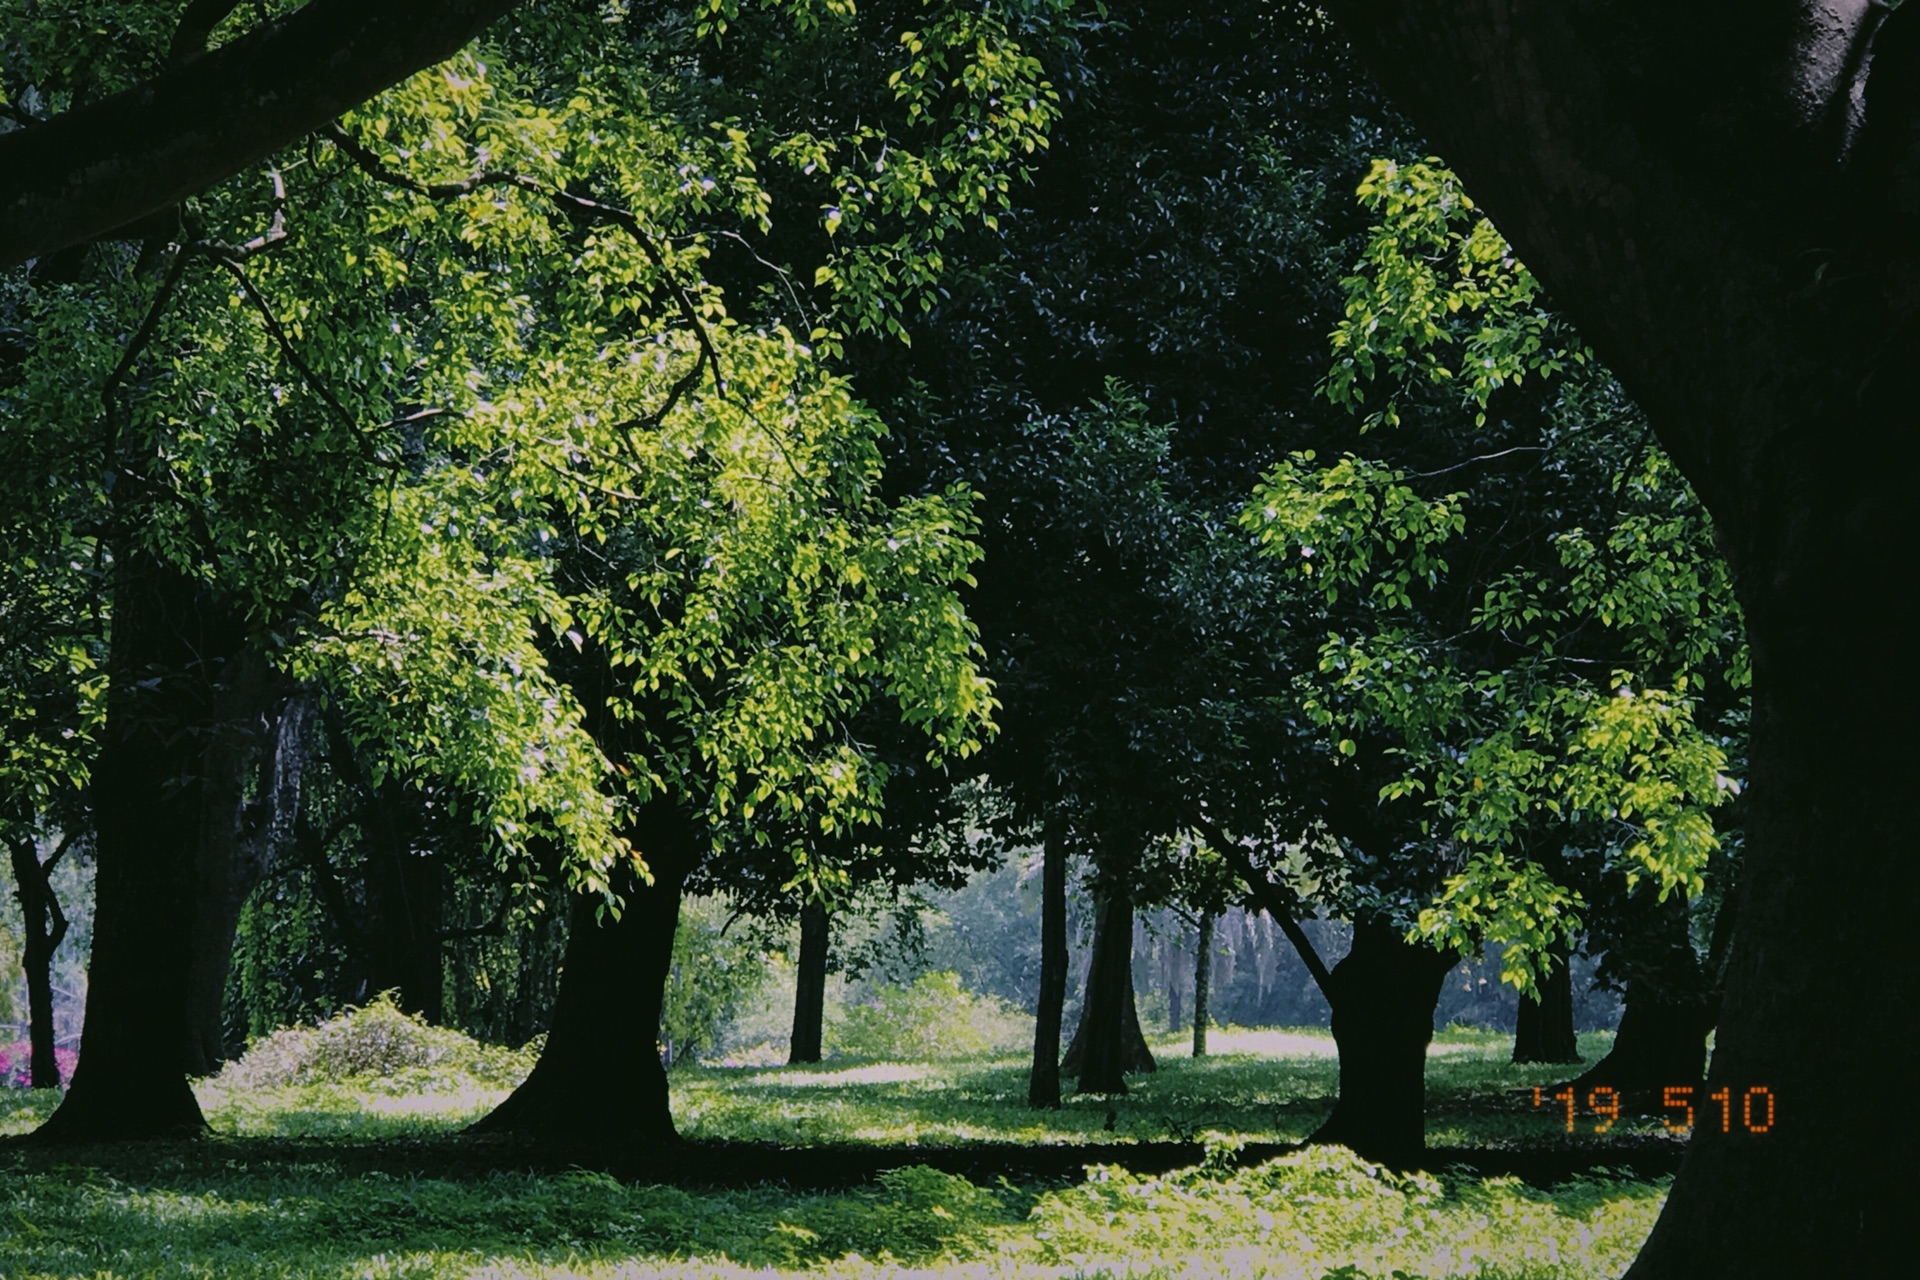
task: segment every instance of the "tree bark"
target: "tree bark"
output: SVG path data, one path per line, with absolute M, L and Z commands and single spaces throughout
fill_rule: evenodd
M 472 1127 L 472 1132 L 509 1134 L 563 1144 L 663 1144 L 677 1141 L 657 1035 L 687 867 L 668 858 L 648 859 L 655 880 L 644 885 L 628 865 L 616 869 L 611 880 L 624 905 L 619 919 L 600 915 L 601 899 L 591 895 L 574 895 L 563 973 L 547 1039 L 534 1071 L 499 1107 Z
M 198 881 L 188 993 L 187 1065 L 190 1076 L 211 1075 L 239 1046 L 230 1042 L 225 1027 L 225 997 L 238 921 L 247 898 L 269 872 L 281 846 L 290 839 L 304 770 L 306 701 L 301 697 L 281 698 L 277 710 L 272 669 L 261 655 L 244 650 L 222 675 L 213 696 L 212 726 L 203 760 L 204 796 L 201 838 L 195 861 Z M 254 782 L 265 763 L 265 778 Z
M 1720 995 L 1692 943 L 1687 902 L 1676 894 L 1664 903 L 1640 905 L 1652 907 L 1614 943 L 1615 958 L 1627 974 L 1625 1005 L 1611 1051 L 1572 1084 L 1582 1094 L 1602 1086 L 1614 1088 L 1633 1109 L 1643 1112 L 1660 1111 L 1666 1086 L 1698 1086 L 1706 1075 L 1706 1037 L 1716 1024 Z
M 1400 1166 L 1416 1160 L 1424 1147 L 1424 1072 L 1441 986 L 1454 961 L 1453 954 L 1406 942 L 1400 930 L 1386 923 L 1355 923 L 1351 951 L 1332 969 L 1329 980 L 1333 1031 L 1339 1055 L 1339 1092 L 1334 1110 L 1310 1141 L 1344 1145 L 1366 1158 Z
M 1522 995 L 1520 999 L 1512 1061 L 1519 1063 L 1580 1063 L 1574 1024 L 1571 967 L 1571 948 L 1562 940 L 1551 947 L 1552 968 L 1538 983 L 1540 998 Z
M 810 900 L 802 906 L 800 914 L 800 942 L 793 1027 L 790 1039 L 789 1064 L 819 1063 L 823 1056 L 824 1010 L 830 923 L 827 911 L 819 902 Z
M 30 1088 L 58 1088 L 62 1083 L 56 1054 L 51 977 L 52 960 L 69 927 L 51 884 L 51 873 L 65 846 L 42 864 L 34 838 L 24 834 L 10 840 L 10 856 L 24 923 L 23 963 L 29 996 Z
M 1079 1093 L 1126 1093 L 1125 1074 L 1155 1071 L 1157 1067 L 1140 1026 L 1134 995 L 1132 964 L 1134 911 L 1130 898 L 1123 892 L 1109 889 L 1100 896 L 1093 946 L 1080 1020 L 1061 1066 L 1063 1072 L 1079 1074 Z
M 1910 515 L 1920 433 L 1905 375 L 1920 355 L 1920 8 L 1850 0 L 1778 0 L 1674 6 L 1627 0 L 1570 5 L 1526 0 L 1333 0 L 1357 47 L 1648 414 L 1660 438 L 1711 510 L 1744 607 L 1754 666 L 1745 864 L 1709 1086 L 1743 1098 L 1764 1087 L 1777 1102 L 1777 1121 L 1762 1135 L 1735 1123 L 1697 1125 L 1681 1170 L 1630 1280 L 1729 1275 L 1765 1278 L 1878 1271 L 1904 1252 L 1919 1124 L 1914 1108 L 1885 1104 L 1884 1063 L 1903 1060 L 1920 1012 L 1920 968 L 1905 915 L 1920 892 L 1920 864 L 1907 799 L 1920 766 L 1916 682 L 1906 677 L 1920 591 Z
M 186 1076 L 187 998 L 196 894 L 196 853 L 201 830 L 203 788 L 194 731 L 207 723 L 210 685 L 222 658 L 238 649 L 237 627 L 191 580 L 142 552 L 128 552 L 116 564 L 107 718 L 90 786 L 95 816 L 95 922 L 81 1054 L 66 1100 L 33 1137 L 42 1142 L 117 1140 L 200 1133 L 206 1126 Z
M 290 144 L 409 75 L 448 58 L 513 5 L 513 0 L 313 0 L 298 10 L 134 87 L 0 137 L 0 266 L 8 266 L 105 235 L 140 218 L 168 208 Z
M 1199 920 L 1194 985 L 1195 989 L 1192 1034 L 1192 1057 L 1199 1058 L 1207 1055 L 1207 1033 L 1210 1020 L 1210 983 L 1215 921 L 1213 914 L 1203 912 Z
M 366 936 L 370 995 L 394 990 L 400 1010 L 437 1025 L 444 1020 L 444 940 L 445 856 L 436 849 L 414 847 L 415 826 L 407 812 L 415 797 L 390 777 L 377 788 L 365 810 L 370 820 L 366 891 L 369 918 Z
M 1062 1106 L 1061 1088 L 1060 1040 L 1068 972 L 1068 956 L 1066 919 L 1067 862 L 1066 825 L 1058 817 L 1050 814 L 1044 830 L 1041 911 L 1041 959 L 1034 1046 L 1028 1102 L 1033 1109 L 1058 1109 Z
M 1639 982 L 1628 986 L 1623 1012 L 1611 1050 L 1573 1083 L 1579 1094 L 1601 1086 L 1612 1088 L 1639 1111 L 1659 1110 L 1667 1086 L 1699 1086 L 1707 1073 L 1706 1037 L 1713 1027 L 1713 1010 L 1704 993 L 1690 996 Z

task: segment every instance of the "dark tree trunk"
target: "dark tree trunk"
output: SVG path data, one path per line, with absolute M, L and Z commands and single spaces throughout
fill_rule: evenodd
M 1639 914 L 1612 945 L 1610 958 L 1626 976 L 1626 1002 L 1611 1051 L 1573 1083 L 1582 1096 L 1601 1085 L 1615 1089 L 1632 1109 L 1642 1112 L 1660 1111 L 1666 1086 L 1699 1086 L 1707 1070 L 1705 1040 L 1718 1014 L 1719 994 L 1692 944 L 1687 902 L 1676 893 L 1663 903 L 1641 902 Z
M 1215 916 L 1203 912 L 1199 920 L 1194 986 L 1195 991 L 1192 1036 L 1192 1056 L 1196 1059 L 1207 1055 L 1207 1032 L 1210 1020 L 1210 983 L 1215 921 Z
M 1081 1018 L 1061 1066 L 1063 1072 L 1078 1074 L 1080 1093 L 1126 1093 L 1125 1074 L 1154 1071 L 1157 1066 L 1145 1041 L 1135 1003 L 1132 970 L 1134 909 L 1129 898 L 1122 892 L 1108 891 L 1101 894 Z
M 611 879 L 625 906 L 618 920 L 600 917 L 598 897 L 574 895 L 562 978 L 547 1039 L 534 1071 L 499 1107 L 472 1127 L 476 1133 L 500 1133 L 566 1144 L 670 1143 L 677 1140 L 670 1109 L 667 1077 L 657 1036 L 688 862 L 650 855 L 653 883 L 645 886 L 626 863 L 616 868 Z
M 1552 968 L 1538 983 L 1539 999 L 1524 995 L 1520 999 L 1512 1061 L 1519 1063 L 1580 1063 L 1574 1024 L 1570 947 L 1562 941 L 1551 948 Z
M 426 0 L 400 5 L 384 0 L 315 0 L 168 72 L 5 136 L 0 147 L 0 265 L 11 265 L 96 236 L 179 202 L 299 139 L 413 73 L 450 57 L 512 5 L 511 0 Z
M 802 906 L 800 914 L 800 944 L 796 978 L 796 996 L 789 1059 L 790 1064 L 821 1062 L 823 1055 L 824 1009 L 830 929 L 829 915 L 822 904 L 810 900 Z
M 444 1020 L 444 856 L 434 848 L 414 848 L 405 808 L 411 797 L 389 779 L 371 806 L 373 832 L 366 884 L 370 923 L 367 939 L 370 994 L 394 990 L 401 1011 L 419 1015 L 435 1025 Z
M 1381 923 L 1356 923 L 1350 952 L 1330 971 L 1332 1027 L 1339 1055 L 1339 1092 L 1334 1111 L 1310 1140 L 1345 1145 L 1367 1159 L 1397 1164 L 1414 1161 L 1424 1148 L 1424 1072 L 1441 985 L 1454 960 L 1453 954 L 1406 942 L 1401 930 Z
M 207 722 L 212 664 L 238 649 L 238 636 L 216 604 L 172 568 L 137 552 L 123 555 L 116 567 L 107 718 L 90 786 L 95 816 L 95 922 L 81 1054 L 71 1086 L 62 1105 L 34 1137 L 43 1141 L 118 1140 L 202 1132 L 206 1125 L 186 1077 L 187 999 L 196 893 L 195 861 L 202 816 L 201 756 L 193 732 Z
M 1185 996 L 1185 975 L 1182 963 L 1183 953 L 1173 939 L 1168 938 L 1162 953 L 1162 975 L 1165 980 L 1168 1000 L 1167 1034 L 1176 1034 L 1187 1027 Z
M 51 976 L 52 960 L 69 927 L 51 885 L 51 872 L 65 849 L 65 845 L 43 864 L 32 836 L 22 835 L 10 840 L 10 856 L 24 921 L 23 963 L 29 996 L 30 1088 L 57 1088 L 62 1083 L 56 1055 Z
M 1679 995 L 1644 982 L 1629 984 L 1622 1015 L 1611 1050 L 1573 1083 L 1580 1095 L 1600 1086 L 1611 1087 L 1636 1109 L 1646 1111 L 1660 1109 L 1666 1086 L 1699 1086 L 1706 1074 L 1706 1038 L 1714 1023 L 1713 1009 L 1704 995 Z
M 1920 766 L 1920 683 L 1907 676 L 1920 615 L 1920 558 L 1913 554 L 1913 484 L 1920 444 L 1907 377 L 1920 348 L 1920 5 L 1828 0 L 1677 6 L 1618 0 L 1333 0 L 1357 47 L 1647 412 L 1662 442 L 1708 505 L 1740 591 L 1752 654 L 1752 709 L 1743 874 L 1709 1084 L 1740 1099 L 1766 1088 L 1778 1107 L 1768 1132 L 1700 1124 L 1631 1280 L 1881 1273 L 1907 1250 L 1920 1111 L 1887 1101 L 1886 1063 L 1904 1061 L 1920 1014 L 1920 964 L 1908 918 L 1920 887 L 1911 795 Z
M 230 1041 L 225 1022 L 226 986 L 240 913 L 249 895 L 269 872 L 281 846 L 291 838 L 304 767 L 306 700 L 300 696 L 284 699 L 275 715 L 272 670 L 263 657 L 248 651 L 230 663 L 213 695 L 213 723 L 204 756 L 204 794 L 202 828 L 195 869 L 199 879 L 188 990 L 188 1072 L 195 1077 L 213 1073 L 239 1046 Z M 264 762 L 266 777 L 254 782 Z
M 1029 1088 L 1029 1106 L 1036 1109 L 1058 1109 L 1062 1105 L 1060 1081 L 1060 1040 L 1067 980 L 1068 960 L 1066 919 L 1067 849 L 1065 823 L 1050 814 L 1044 834 L 1041 910 L 1041 963 L 1032 1067 Z

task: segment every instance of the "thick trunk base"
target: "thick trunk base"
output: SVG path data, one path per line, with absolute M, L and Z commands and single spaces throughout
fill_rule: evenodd
M 1714 1023 L 1714 1012 L 1707 998 L 1674 998 L 1631 985 L 1612 1049 L 1571 1084 L 1582 1099 L 1598 1087 L 1614 1089 L 1625 1109 L 1645 1115 L 1662 1111 L 1667 1087 L 1699 1088 L 1707 1072 L 1706 1038 Z
M 563 975 L 548 1039 L 534 1071 L 498 1108 L 473 1126 L 472 1133 L 512 1135 L 557 1144 L 595 1145 L 676 1142 L 670 1109 L 668 1083 L 658 1048 L 659 1021 L 679 911 L 683 874 L 672 874 L 656 861 L 654 884 L 643 887 L 629 868 L 617 870 L 614 885 L 626 904 L 619 920 L 597 918 L 598 899 L 578 895 L 574 901 Z
M 1440 990 L 1454 956 L 1407 943 L 1398 929 L 1383 924 L 1357 923 L 1350 952 L 1331 971 L 1332 1027 L 1339 1054 L 1339 1094 L 1334 1111 L 1309 1141 L 1347 1146 L 1365 1158 L 1395 1165 L 1413 1162 L 1424 1148 L 1424 1072 Z
M 1157 1070 L 1138 1018 L 1132 977 L 1133 911 L 1131 901 L 1115 892 L 1101 899 L 1080 1022 L 1060 1067 L 1063 1072 L 1079 1074 L 1079 1093 L 1126 1093 L 1125 1075 Z
M 91 783 L 95 820 L 95 924 L 81 1053 L 70 1091 L 38 1137 L 49 1142 L 136 1139 L 200 1132 L 206 1125 L 186 1080 L 187 998 L 196 897 L 196 851 L 201 832 L 202 766 L 192 730 L 206 724 L 218 662 L 238 648 L 239 636 L 217 604 L 175 571 L 135 552 L 117 564 L 107 723 Z

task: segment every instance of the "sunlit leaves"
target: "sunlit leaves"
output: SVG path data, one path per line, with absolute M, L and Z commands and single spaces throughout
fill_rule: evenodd
M 1720 846 L 1711 811 L 1737 791 L 1724 729 L 1695 720 L 1703 689 L 1740 690 L 1748 668 L 1738 608 L 1703 511 L 1628 402 L 1543 301 L 1537 284 L 1444 168 L 1377 161 L 1360 187 L 1360 201 L 1377 218 L 1347 292 L 1323 395 L 1362 418 L 1361 429 L 1403 424 L 1379 449 L 1389 458 L 1421 450 L 1425 470 L 1346 454 L 1326 465 L 1299 451 L 1268 474 L 1241 517 L 1267 550 L 1319 585 L 1329 624 L 1315 673 L 1296 682 L 1300 705 L 1334 757 L 1387 774 L 1379 799 L 1391 812 L 1416 817 L 1422 846 L 1457 851 L 1467 868 L 1436 888 L 1415 932 L 1449 946 L 1490 939 L 1508 943 L 1508 980 L 1522 984 L 1578 904 L 1545 867 L 1578 832 L 1632 883 L 1650 876 L 1660 894 L 1701 892 L 1706 859 Z
M 1348 454 L 1329 466 L 1315 468 L 1313 451 L 1303 451 L 1280 463 L 1262 479 L 1240 520 L 1269 552 L 1285 556 L 1301 575 L 1317 579 L 1329 604 L 1337 601 L 1341 586 L 1366 585 L 1371 600 L 1385 608 L 1410 608 L 1414 586 L 1432 587 L 1447 568 L 1436 549 L 1466 525 L 1458 494 L 1428 500 L 1406 484 L 1402 472 Z M 1381 572 L 1373 572 L 1376 554 L 1383 560 Z
M 1537 997 L 1536 975 L 1544 975 L 1553 962 L 1550 952 L 1557 942 L 1570 941 L 1581 924 L 1577 913 L 1584 905 L 1580 895 L 1558 885 L 1537 863 L 1508 856 L 1500 850 L 1476 850 L 1459 873 L 1448 877 L 1436 902 L 1420 911 L 1414 934 L 1446 948 L 1471 951 L 1487 941 L 1503 946 L 1501 979 L 1525 993 Z
M 1359 411 L 1371 387 L 1384 386 L 1388 401 L 1367 416 L 1368 425 L 1398 425 L 1398 390 L 1416 382 L 1451 383 L 1482 424 L 1493 392 L 1533 375 L 1547 377 L 1591 358 L 1565 324 L 1538 302 L 1539 285 L 1461 188 L 1458 178 L 1434 160 L 1406 165 L 1378 159 L 1358 188 L 1359 201 L 1377 217 L 1358 270 L 1343 282 L 1347 295 L 1345 317 L 1331 338 L 1336 359 L 1321 388 L 1332 402 Z

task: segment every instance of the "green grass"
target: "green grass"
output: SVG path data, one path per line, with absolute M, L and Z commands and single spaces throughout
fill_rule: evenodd
M 1212 1131 L 1254 1142 L 1301 1142 L 1325 1118 L 1337 1090 L 1337 1061 L 1331 1036 L 1323 1031 L 1227 1028 L 1209 1034 L 1210 1056 L 1195 1061 L 1183 1039 L 1168 1037 L 1152 1042 L 1161 1069 L 1131 1078 L 1128 1095 L 1112 1098 L 1069 1095 L 1058 1112 L 1034 1112 L 1025 1106 L 1029 1063 L 1022 1057 L 939 1063 L 830 1062 L 810 1067 L 683 1069 L 674 1072 L 675 1115 L 686 1136 L 799 1143 L 856 1142 L 950 1145 L 991 1140 L 1041 1144 L 1181 1140 Z M 1595 1121 L 1582 1110 L 1577 1134 L 1567 1135 L 1563 1107 L 1532 1108 L 1528 1089 L 1566 1079 L 1578 1068 L 1510 1064 L 1511 1036 L 1482 1030 L 1450 1028 L 1437 1034 L 1428 1058 L 1428 1145 L 1555 1149 L 1606 1144 L 1592 1133 Z M 1609 1138 L 1657 1134 L 1662 1122 L 1626 1117 L 1612 1127 Z M 1590 1063 L 1605 1053 L 1612 1036 L 1602 1033 L 1581 1037 L 1581 1053 Z
M 1575 1181 L 1545 1192 L 1508 1179 L 1387 1175 L 1339 1150 L 1314 1149 L 1238 1171 L 1227 1160 L 1157 1178 L 1099 1166 L 1085 1183 L 977 1184 L 924 1167 L 899 1170 L 855 1191 L 810 1194 L 776 1186 L 704 1192 L 618 1182 L 600 1173 L 407 1176 L 362 1171 L 318 1145 L 299 1153 L 228 1137 L 192 1150 L 158 1147 L 103 1168 L 56 1155 L 0 1148 L 0 1277 L 10 1280 L 80 1277 L 489 1277 L 714 1277 L 785 1272 L 840 1276 L 1049 1277 L 1263 1276 L 1386 1280 L 1396 1269 L 1425 1280 L 1582 1278 L 1618 1275 L 1644 1238 L 1664 1196 L 1663 1184 L 1607 1179 Z M 1024 1065 L 1016 1060 L 826 1064 L 818 1068 L 676 1070 L 675 1109 L 688 1136 L 800 1143 L 1138 1142 L 1217 1132 L 1231 1140 L 1293 1141 L 1323 1117 L 1335 1077 L 1330 1041 L 1316 1032 L 1224 1032 L 1212 1038 L 1217 1054 L 1196 1063 L 1170 1042 L 1156 1045 L 1163 1067 L 1122 1099 L 1073 1099 L 1057 1114 L 1026 1110 Z M 448 1132 L 499 1097 L 498 1060 L 473 1076 L 450 1058 L 436 1074 L 420 1066 L 376 1078 L 241 1085 L 239 1074 L 201 1085 L 210 1120 L 227 1134 L 328 1137 L 348 1141 Z M 1527 1147 L 1599 1142 L 1513 1099 L 1514 1090 L 1564 1077 L 1566 1069 L 1518 1069 L 1504 1062 L 1506 1037 L 1453 1030 L 1438 1036 L 1430 1062 L 1431 1140 Z M 54 1096 L 0 1091 L 0 1129 L 21 1133 L 46 1114 Z M 1589 1061 L 1605 1045 L 1582 1042 Z

